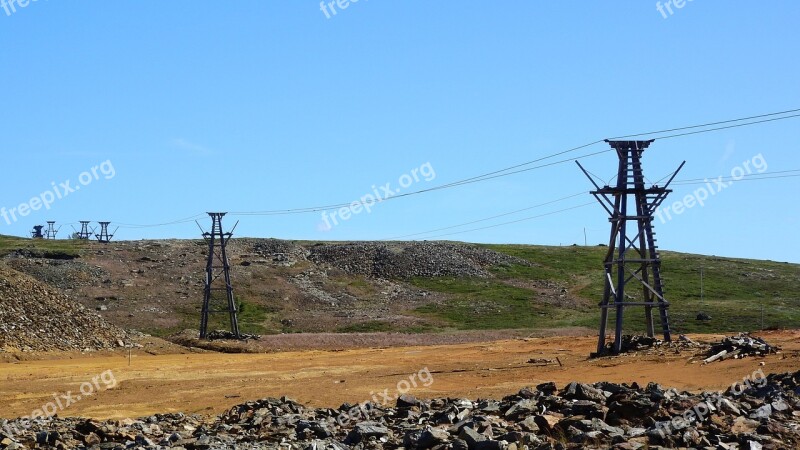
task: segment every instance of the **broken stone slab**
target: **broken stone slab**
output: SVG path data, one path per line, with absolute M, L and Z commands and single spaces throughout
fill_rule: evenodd
M 461 429 L 458 435 L 459 438 L 465 442 L 470 450 L 477 450 L 477 443 L 487 440 L 488 438 L 471 427 L 466 426 Z
M 450 438 L 450 434 L 445 430 L 438 428 L 426 428 L 420 435 L 417 444 L 417 449 L 429 449 L 438 445 L 443 444 L 448 442 Z
M 521 417 L 525 417 L 537 411 L 537 405 L 536 401 L 529 399 L 523 399 L 516 403 L 510 408 L 505 412 L 504 417 L 514 419 Z
M 534 418 L 535 422 L 540 430 L 547 432 L 552 432 L 558 424 L 562 418 L 554 415 L 548 414 L 542 415 L 536 415 Z
M 561 393 L 561 396 L 568 399 L 585 400 L 596 402 L 605 402 L 606 398 L 602 390 L 596 388 L 588 384 L 572 382 L 564 388 Z
M 413 396 L 409 394 L 402 394 L 397 398 L 396 403 L 396 408 L 411 408 L 420 406 L 421 402 Z
M 385 426 L 379 423 L 373 422 L 362 422 L 355 425 L 355 426 L 347 436 L 345 443 L 350 445 L 357 444 L 370 437 L 381 437 L 389 435 L 389 429 Z

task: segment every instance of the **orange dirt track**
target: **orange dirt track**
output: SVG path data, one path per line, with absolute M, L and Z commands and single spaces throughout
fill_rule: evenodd
M 252 399 L 285 395 L 305 404 L 322 407 L 337 407 L 344 402 L 357 403 L 371 399 L 373 393 L 387 391 L 396 395 L 398 383 L 425 368 L 432 372 L 433 382 L 427 387 L 420 382 L 408 392 L 422 398 L 439 397 L 498 398 L 546 381 L 555 381 L 560 388 L 568 381 L 594 382 L 605 381 L 645 384 L 650 381 L 687 390 L 721 390 L 760 369 L 767 373 L 800 370 L 800 330 L 761 333 L 768 342 L 784 348 L 780 354 L 765 357 L 730 360 L 704 365 L 689 352 L 616 357 L 590 360 L 586 357 L 596 346 L 596 338 L 592 336 L 520 339 L 450 345 L 355 349 L 339 351 L 303 351 L 260 354 L 236 354 L 202 353 L 156 355 L 135 352 L 129 367 L 127 355 L 69 355 L 60 359 L 0 363 L 0 417 L 15 417 L 27 415 L 52 400 L 54 394 L 77 393 L 81 384 L 110 369 L 118 383 L 115 388 L 101 391 L 58 412 L 60 416 L 81 416 L 101 419 L 145 416 L 156 413 L 177 412 L 208 414 L 221 412 L 233 405 Z M 532 359 L 556 359 L 563 364 L 541 365 L 527 362 Z M 723 336 L 691 335 L 692 339 L 709 342 L 718 340 Z

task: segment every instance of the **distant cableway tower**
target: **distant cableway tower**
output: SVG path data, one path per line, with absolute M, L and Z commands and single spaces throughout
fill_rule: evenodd
M 108 229 L 110 222 L 98 222 L 101 228 L 100 233 L 95 235 L 99 243 L 109 243 L 113 237 L 116 232 L 109 234 Z
M 55 239 L 60 227 L 57 230 L 54 226 L 56 221 L 47 221 L 48 226 L 46 231 L 45 232 L 45 238 L 48 239 Z
M 80 231 L 75 230 L 74 236 L 78 239 L 83 240 L 88 240 L 95 230 L 95 228 L 89 229 L 89 221 L 80 221 L 81 229 Z M 73 229 L 74 231 L 74 226 Z
M 43 239 L 44 237 L 42 230 L 45 227 L 42 225 L 36 225 L 31 232 L 31 235 L 33 239 Z
M 237 308 L 234 300 L 230 274 L 230 267 L 226 248 L 233 232 L 223 232 L 222 223 L 222 217 L 227 213 L 208 213 L 212 220 L 212 232 L 204 232 L 203 236 L 208 244 L 208 251 L 205 277 L 204 296 L 201 313 L 200 338 L 205 339 L 208 333 L 209 315 L 216 313 L 225 313 L 229 315 L 231 332 L 236 338 L 240 337 L 237 314 Z
M 616 152 L 619 159 L 616 186 L 599 186 L 584 168 L 577 163 L 597 189 L 591 192 L 610 215 L 611 229 L 610 241 L 604 263 L 605 271 L 605 284 L 603 298 L 600 304 L 601 316 L 597 354 L 604 353 L 609 308 L 615 311 L 615 335 L 612 353 L 621 352 L 624 311 L 626 307 L 644 306 L 647 335 L 654 338 L 653 307 L 658 309 L 664 341 L 672 340 L 668 314 L 669 303 L 664 297 L 661 273 L 661 263 L 653 227 L 654 213 L 671 191 L 667 188 L 685 162 L 674 172 L 663 187 L 656 185 L 646 188 L 641 161 L 642 154 L 653 141 L 607 141 Z M 641 301 L 637 301 L 626 290 L 630 282 L 641 288 Z

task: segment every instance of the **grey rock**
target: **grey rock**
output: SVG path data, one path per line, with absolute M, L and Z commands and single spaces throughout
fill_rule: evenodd
M 706 449 L 773 448 L 797 448 L 800 440 L 800 371 L 768 375 L 762 386 L 742 395 L 724 392 L 719 402 L 715 394 L 680 392 L 650 383 L 646 388 L 606 383 L 589 385 L 569 384 L 560 394 L 547 385 L 541 390 L 524 390 L 500 400 L 435 399 L 415 402 L 406 398 L 401 407 L 370 405 L 369 420 L 357 423 L 351 420 L 336 422 L 339 415 L 354 406 L 345 404 L 339 410 L 307 408 L 287 398 L 269 398 L 243 403 L 216 417 L 199 417 L 181 414 L 160 414 L 134 420 L 100 422 L 82 419 L 55 417 L 33 421 L 27 430 L 18 419 L 10 421 L 0 419 L 0 448 L 14 449 L 18 447 L 115 449 L 172 447 L 193 450 L 208 450 L 220 448 L 249 449 L 261 448 L 295 450 L 375 450 L 404 448 L 408 450 L 488 450 L 696 448 Z M 710 398 L 718 407 L 703 420 L 690 423 L 673 423 L 673 418 Z M 6 429 L 23 429 L 12 440 L 3 435 Z M 604 402 L 575 398 L 582 397 L 598 398 L 597 393 L 608 399 Z M 754 397 L 750 393 L 766 393 L 765 397 Z
M 436 428 L 427 428 L 421 433 L 417 443 L 417 448 L 422 449 L 428 449 L 440 444 L 447 443 L 450 437 L 448 432 L 442 429 Z
M 750 414 L 750 418 L 758 420 L 759 419 L 765 419 L 769 418 L 772 414 L 773 410 L 771 404 L 767 404 L 758 408 Z
M 523 399 L 513 405 L 505 412 L 504 416 L 507 418 L 512 418 L 525 417 L 537 411 L 537 405 L 535 401 L 530 399 Z
M 500 441 L 487 439 L 488 440 L 480 441 L 475 443 L 474 450 L 506 450 L 508 443 L 504 441 Z
M 397 398 L 396 405 L 399 408 L 409 408 L 413 407 L 420 406 L 421 402 L 413 396 L 408 394 L 402 394 Z
M 360 422 L 354 427 L 348 435 L 345 441 L 346 444 L 359 444 L 361 441 L 370 437 L 382 437 L 389 434 L 389 429 L 380 423 L 372 422 Z
M 476 450 L 477 443 L 487 440 L 488 438 L 482 434 L 477 432 L 472 427 L 464 426 L 461 430 L 458 437 L 467 443 L 469 450 Z
M 790 406 L 782 399 L 778 399 L 770 403 L 771 408 L 775 411 L 782 412 L 789 410 Z

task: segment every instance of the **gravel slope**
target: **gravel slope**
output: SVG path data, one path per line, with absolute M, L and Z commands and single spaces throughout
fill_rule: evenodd
M 124 331 L 108 323 L 99 316 L 77 302 L 70 300 L 56 288 L 51 287 L 32 278 L 0 264 L 0 349 L 7 351 L 13 350 L 32 351 L 75 350 L 94 350 L 111 348 L 123 345 L 127 337 Z

